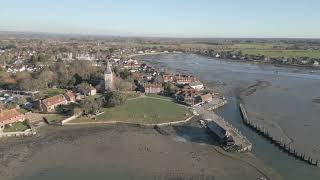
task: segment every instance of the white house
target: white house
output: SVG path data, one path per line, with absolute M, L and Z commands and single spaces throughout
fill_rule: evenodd
M 194 89 L 197 90 L 203 90 L 204 88 L 204 87 L 203 83 L 199 81 L 197 81 L 190 83 L 189 86 Z

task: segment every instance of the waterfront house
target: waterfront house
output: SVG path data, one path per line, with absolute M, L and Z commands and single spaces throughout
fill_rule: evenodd
M 4 129 L 4 126 L 7 124 L 9 124 L 17 122 L 21 122 L 25 120 L 25 115 L 21 113 L 15 109 L 6 110 L 0 109 L 0 129 Z
M 156 94 L 160 93 L 163 89 L 161 84 L 159 83 L 147 83 L 145 84 L 144 85 L 144 92 L 148 94 Z
M 163 81 L 164 82 L 173 82 L 174 80 L 174 76 L 171 74 L 164 74 L 162 75 Z
M 175 75 L 174 80 L 175 81 L 177 85 L 183 85 L 192 83 L 196 81 L 196 78 L 193 76 L 189 75 L 185 75 L 177 74 L 179 75 Z
M 195 98 L 197 95 L 197 91 L 194 89 L 188 88 L 190 89 L 182 89 L 175 94 L 175 97 L 177 101 L 187 105 L 192 106 L 196 104 L 196 98 Z
M 207 93 L 207 94 L 197 96 L 196 98 L 196 102 L 199 103 L 204 103 L 211 102 L 213 98 L 212 99 L 212 94 L 211 93 Z
M 122 67 L 123 69 L 136 70 L 139 68 L 140 68 L 140 66 L 137 60 L 131 59 L 128 60 L 123 62 Z
M 199 81 L 196 81 L 191 83 L 190 82 L 189 86 L 194 89 L 199 91 L 204 89 L 204 87 L 203 83 Z

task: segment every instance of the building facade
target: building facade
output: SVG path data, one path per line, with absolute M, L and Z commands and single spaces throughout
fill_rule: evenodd
M 161 84 L 157 83 L 146 83 L 144 86 L 144 92 L 148 94 L 156 94 L 160 93 L 163 89 Z
M 40 101 L 40 110 L 46 112 L 51 112 L 55 111 L 55 107 L 59 106 L 60 105 L 64 105 L 68 104 L 68 101 L 64 95 L 60 94 L 61 95 L 58 95 L 48 98 L 41 100 Z

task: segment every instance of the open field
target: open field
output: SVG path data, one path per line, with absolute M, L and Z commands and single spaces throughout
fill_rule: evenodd
M 129 100 L 124 104 L 120 106 L 112 108 L 103 108 L 104 113 L 96 117 L 96 120 L 84 118 L 78 118 L 71 122 L 106 121 L 119 121 L 137 123 L 142 123 L 146 124 L 155 123 L 160 123 L 176 121 L 183 120 L 190 116 L 190 114 L 187 108 L 183 106 L 177 104 L 166 100 L 145 97 Z
M 12 125 L 5 126 L 4 132 L 15 132 L 24 131 L 28 129 L 28 127 L 26 121 L 22 121 L 24 122 L 18 122 L 10 124 Z
M 167 96 L 165 96 L 154 94 L 148 94 L 145 96 L 151 97 L 158 98 L 166 100 L 172 100 L 172 98 Z
M 60 88 L 55 89 L 49 88 L 51 89 L 47 89 L 40 91 L 40 96 L 43 97 L 52 97 L 56 95 L 64 93 L 66 91 L 63 89 L 58 89 Z
M 182 43 L 178 45 L 173 45 L 179 48 L 186 49 L 184 48 L 207 49 L 212 49 L 218 51 L 242 51 L 242 55 L 264 55 L 268 57 L 279 58 L 279 57 L 296 58 L 304 57 L 315 58 L 320 58 L 320 50 L 310 50 L 290 49 L 290 44 L 270 42 L 263 43 L 259 42 L 255 43 L 235 43 L 231 44 L 225 43 L 226 44 L 220 43 L 213 44 L 207 43 Z M 153 47 L 159 47 L 161 45 L 153 44 L 140 44 L 140 46 L 148 48 Z M 161 47 L 169 48 L 172 46 L 163 44 L 162 43 Z M 311 46 L 307 46 L 311 48 L 320 48 L 316 46 Z
M 242 54 L 257 55 L 264 55 L 270 57 L 280 57 L 295 58 L 302 57 L 319 58 L 320 56 L 320 51 L 310 50 L 288 50 L 266 49 L 239 49 L 244 53 Z

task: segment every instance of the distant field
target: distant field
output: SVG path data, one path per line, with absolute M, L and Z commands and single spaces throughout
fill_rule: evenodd
M 120 106 L 112 108 L 105 108 L 102 110 L 106 113 L 100 115 L 96 117 L 97 121 L 119 121 L 137 123 L 151 124 L 152 123 L 159 123 L 175 121 L 183 120 L 187 118 L 190 114 L 187 108 L 179 105 L 173 102 L 162 99 L 158 99 L 146 97 L 141 98 L 129 100 L 124 104 Z M 72 122 L 79 122 L 94 121 L 96 120 L 83 118 L 78 118 Z
M 264 55 L 270 57 L 305 57 L 316 58 L 320 58 L 320 50 L 297 50 L 285 49 L 290 45 L 278 43 L 238 43 L 240 44 L 225 45 L 221 45 L 199 44 L 184 44 L 184 46 L 190 47 L 205 48 L 203 49 L 210 48 L 220 50 L 242 51 L 243 54 L 254 55 Z
M 243 54 L 260 55 L 264 55 L 270 57 L 305 57 L 316 58 L 320 58 L 320 51 L 298 50 L 270 50 L 252 49 L 244 49 L 242 50 Z
M 213 44 L 207 43 L 183 43 L 175 45 L 157 44 L 133 44 L 135 45 L 148 48 L 155 47 L 162 47 L 169 48 L 173 46 L 176 46 L 181 48 L 185 48 L 208 49 L 213 49 L 219 51 L 242 51 L 244 55 L 245 54 L 252 55 L 264 55 L 270 57 L 301 57 L 320 58 L 320 50 L 294 50 L 288 49 L 286 48 L 290 46 L 289 44 L 272 42 L 262 43 L 259 42 L 255 43 L 238 43 L 232 44 L 224 43 L 226 44 L 220 43 Z M 308 46 L 311 47 L 315 47 L 313 46 Z

